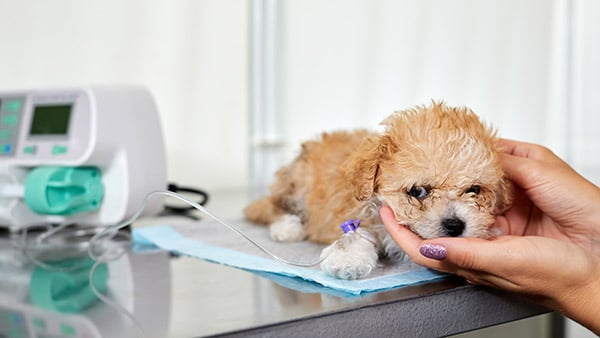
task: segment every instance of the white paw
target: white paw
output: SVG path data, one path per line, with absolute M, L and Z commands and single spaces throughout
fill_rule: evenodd
M 342 279 L 359 279 L 367 276 L 376 265 L 378 260 L 378 254 L 369 234 L 360 229 L 362 237 L 353 233 L 349 233 L 343 236 L 334 243 L 323 250 L 321 258 L 326 257 L 320 266 L 323 271 L 335 277 Z M 366 240 L 364 237 L 370 238 Z
M 271 224 L 270 229 L 270 236 L 273 240 L 281 242 L 295 242 L 300 241 L 305 239 L 306 235 L 301 221 L 299 217 L 295 215 L 289 214 L 285 215 L 277 221 Z

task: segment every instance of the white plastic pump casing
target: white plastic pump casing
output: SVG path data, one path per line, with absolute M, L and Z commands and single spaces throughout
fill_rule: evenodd
M 34 225 L 66 222 L 92 226 L 105 226 L 120 223 L 135 213 L 148 193 L 155 190 L 165 190 L 167 186 L 166 177 L 166 159 L 160 120 L 156 105 L 148 90 L 137 86 L 98 86 L 67 89 L 56 89 L 0 92 L 0 131 L 4 127 L 2 123 L 9 121 L 8 128 L 12 136 L 0 141 L 0 226 L 5 226 L 13 230 Z M 104 194 L 100 207 L 96 211 L 71 215 L 46 215 L 33 212 L 18 193 L 18 189 L 32 169 L 41 166 L 97 167 L 101 172 Z M 39 107 L 70 106 L 70 114 L 64 133 L 52 131 L 46 134 L 34 125 L 45 122 L 33 119 Z M 158 197 L 148 202 L 143 214 L 157 213 L 163 206 L 163 201 Z

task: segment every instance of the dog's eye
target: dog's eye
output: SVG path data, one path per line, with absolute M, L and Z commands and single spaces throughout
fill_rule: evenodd
M 406 193 L 411 196 L 416 198 L 420 200 L 423 199 L 428 196 L 430 190 L 425 187 L 421 186 L 414 186 Z
M 466 193 L 475 193 L 473 194 L 478 195 L 480 193 L 481 189 L 479 185 L 473 185 L 464 192 Z

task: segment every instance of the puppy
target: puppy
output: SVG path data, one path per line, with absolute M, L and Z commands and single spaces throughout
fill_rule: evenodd
M 354 279 L 366 277 L 376 265 L 379 257 L 403 258 L 404 254 L 386 232 L 378 213 L 380 207 L 385 204 L 393 209 L 398 224 L 407 227 L 424 239 L 447 236 L 488 238 L 496 216 L 508 209 L 511 203 L 511 185 L 502 171 L 495 143 L 495 131 L 481 122 L 471 109 L 450 107 L 440 102 L 393 113 L 381 123 L 386 128 L 381 134 L 365 130 L 346 132 L 323 133 L 320 139 L 303 143 L 301 152 L 292 163 L 279 169 L 269 195 L 253 202 L 244 211 L 247 219 L 255 223 L 270 225 L 270 235 L 275 241 L 290 242 L 306 239 L 330 245 L 323 250 L 321 270 L 342 279 Z M 341 224 L 350 219 L 360 219 L 362 225 L 353 233 L 359 236 L 342 236 Z

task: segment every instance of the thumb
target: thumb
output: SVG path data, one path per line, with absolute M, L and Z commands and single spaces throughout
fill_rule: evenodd
M 385 206 L 380 208 L 380 215 L 383 222 L 386 227 L 387 231 L 392 238 L 412 260 L 419 264 L 421 260 L 426 259 L 419 254 L 419 248 L 423 240 L 403 225 L 397 223 L 393 211 L 388 207 Z
M 471 283 L 497 287 L 515 291 L 520 289 L 523 284 L 530 283 L 537 274 L 548 275 L 547 269 L 540 269 L 538 260 L 544 260 L 536 245 L 528 238 L 519 236 L 502 236 L 487 240 L 478 238 L 440 238 L 424 242 L 420 250 L 424 257 L 428 257 L 426 265 L 431 268 L 461 276 Z M 429 255 L 428 251 L 434 252 L 440 248 L 444 251 L 444 256 L 440 259 L 433 255 Z
M 439 238 L 427 240 L 423 240 L 407 228 L 397 223 L 392 210 L 388 207 L 381 207 L 380 216 L 390 235 L 410 258 L 413 262 L 432 269 L 461 276 L 472 282 L 479 284 L 510 287 L 504 279 L 496 276 L 501 276 L 514 267 L 516 256 L 512 253 L 517 252 L 510 241 L 506 244 L 501 243 L 514 236 L 503 236 L 496 239 L 486 240 L 478 238 Z
M 498 259 L 497 253 L 494 253 L 494 249 L 490 247 L 490 241 L 478 238 L 440 238 L 426 241 L 421 245 L 420 250 L 421 254 L 427 258 L 439 261 L 445 265 L 454 269 L 475 270 L 485 270 Z
M 422 242 L 419 248 L 420 256 L 417 263 L 433 269 L 459 275 L 472 280 L 474 271 L 486 271 L 492 269 L 497 262 L 498 256 L 489 240 L 477 238 L 435 238 L 437 239 L 427 240 Z
M 393 211 L 388 207 L 382 207 L 380 210 L 380 216 L 388 232 L 392 238 L 413 261 L 420 265 L 437 270 L 446 272 L 455 273 L 460 269 L 468 270 L 471 269 L 479 269 L 489 264 L 493 264 L 495 258 L 491 255 L 484 257 L 478 254 L 481 252 L 487 252 L 487 248 L 481 248 L 481 245 L 485 245 L 487 241 L 482 239 L 474 238 L 440 238 L 428 240 L 423 240 L 403 225 L 399 225 L 396 220 Z

